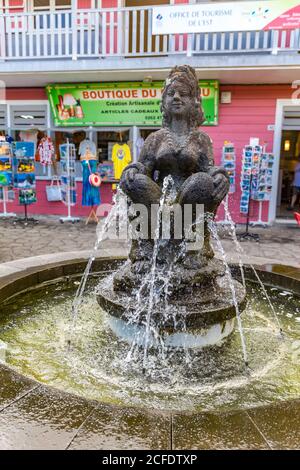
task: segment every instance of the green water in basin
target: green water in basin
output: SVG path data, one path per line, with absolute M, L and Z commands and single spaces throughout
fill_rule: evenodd
M 248 306 L 242 317 L 250 368 L 246 369 L 243 362 L 240 337 L 237 329 L 222 345 L 198 351 L 166 351 L 164 356 L 154 351 L 149 352 L 146 374 L 142 373 L 143 351 L 137 349 L 130 352 L 130 345 L 117 338 L 109 328 L 107 314 L 98 306 L 94 292 L 96 281 L 91 280 L 74 327 L 71 312 L 71 306 L 79 281 L 73 279 L 68 281 L 62 280 L 17 296 L 13 299 L 1 305 L 0 324 L 0 340 L 7 346 L 6 363 L 20 372 L 41 382 L 84 397 L 118 405 L 130 405 L 163 410 L 224 410 L 242 409 L 300 397 L 300 298 L 291 293 L 273 288 L 267 288 L 284 332 L 284 339 L 279 338 L 278 329 L 263 293 L 256 285 L 248 283 Z M 71 338 L 71 348 L 67 344 Z

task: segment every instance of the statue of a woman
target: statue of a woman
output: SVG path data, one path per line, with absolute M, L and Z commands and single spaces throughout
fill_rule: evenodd
M 186 65 L 173 68 L 167 79 L 163 90 L 161 110 L 163 117 L 163 128 L 151 134 L 146 140 L 138 162 L 130 165 L 124 170 L 121 180 L 121 188 L 133 203 L 144 203 L 149 209 L 152 204 L 158 204 L 161 196 L 164 178 L 171 174 L 177 193 L 177 202 L 182 205 L 189 204 L 203 204 L 205 213 L 214 213 L 229 190 L 229 183 L 226 171 L 222 168 L 214 166 L 212 143 L 210 137 L 205 133 L 199 130 L 199 126 L 204 122 L 199 85 L 194 69 Z M 131 254 L 131 260 L 143 259 L 151 255 L 151 244 L 140 244 L 140 251 L 135 244 Z M 206 256 L 210 257 L 209 241 L 206 245 Z

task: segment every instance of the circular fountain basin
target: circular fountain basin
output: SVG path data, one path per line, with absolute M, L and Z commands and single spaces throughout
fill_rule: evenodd
M 162 410 L 195 411 L 211 410 L 218 411 L 242 410 L 261 405 L 300 397 L 299 365 L 300 317 L 298 293 L 279 288 L 278 276 L 262 273 L 264 280 L 277 286 L 268 289 L 284 331 L 284 340 L 280 337 L 276 321 L 271 316 L 269 306 L 256 285 L 250 282 L 247 308 L 242 315 L 250 368 L 246 370 L 243 361 L 240 338 L 237 328 L 217 346 L 185 351 L 182 347 L 175 349 L 176 335 L 172 336 L 162 352 L 149 348 L 146 368 L 143 372 L 144 360 L 142 347 L 133 349 L 112 331 L 111 317 L 98 306 L 94 289 L 118 262 L 110 259 L 96 262 L 95 268 L 99 271 L 96 278 L 91 278 L 83 305 L 74 328 L 71 313 L 71 306 L 80 278 L 76 276 L 64 277 L 36 285 L 36 277 L 32 278 L 32 288 L 1 303 L 0 339 L 5 347 L 5 357 L 6 365 L 39 382 L 90 399 L 106 403 Z M 52 278 L 62 269 L 70 274 L 73 269 L 60 266 L 52 269 Z M 180 347 L 186 340 L 188 345 L 200 338 L 186 338 L 180 340 Z M 51 273 L 39 275 L 41 279 L 51 279 Z M 82 272 L 83 263 L 74 267 L 76 272 Z M 17 291 L 16 284 L 11 283 L 11 292 Z M 233 322 L 225 327 L 225 332 L 231 330 Z M 120 326 L 114 326 L 116 332 Z M 300 294 L 299 282 L 297 288 Z
M 188 356 L 172 352 L 167 361 L 156 361 L 152 353 L 146 375 L 142 374 L 142 363 L 135 351 L 128 355 L 128 345 L 114 334 L 108 324 L 108 315 L 100 310 L 95 300 L 93 282 L 89 286 L 85 306 L 79 317 L 70 349 L 66 345 L 70 331 L 69 308 L 86 262 L 82 255 L 74 253 L 33 258 L 3 265 L 0 277 L 0 356 L 0 403 L 2 407 L 0 426 L 3 449 L 46 449 L 167 449 L 172 444 L 174 449 L 230 449 L 299 448 L 300 396 L 299 376 L 300 326 L 299 304 L 300 290 L 300 269 L 279 266 L 267 268 L 278 272 L 260 271 L 260 276 L 267 286 L 284 331 L 284 339 L 280 339 L 277 326 L 259 290 L 250 288 L 250 303 L 242 316 L 250 365 L 247 371 L 243 365 L 239 335 L 235 331 L 219 346 L 191 352 Z M 104 276 L 119 265 L 120 260 L 105 258 L 95 261 L 94 268 Z M 252 274 L 250 269 L 246 274 L 250 279 Z

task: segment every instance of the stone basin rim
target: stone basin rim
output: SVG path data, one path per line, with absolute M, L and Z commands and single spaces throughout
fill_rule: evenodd
M 71 252 L 26 258 L 1 264 L 2 272 L 0 270 L 0 304 L 5 301 L 26 291 L 37 288 L 66 277 L 77 277 L 81 275 L 88 259 L 90 252 L 86 251 L 82 252 Z M 300 296 L 300 269 L 292 266 L 271 264 L 255 266 L 264 284 L 286 290 Z M 132 408 L 141 410 L 146 414 L 169 416 L 174 414 L 188 416 L 203 414 L 220 416 L 233 414 L 237 412 L 275 408 L 284 405 L 295 405 L 300 407 L 300 396 L 297 398 L 259 405 L 243 409 L 235 408 L 227 411 L 207 410 L 156 410 L 136 405 L 129 406 L 114 404 L 109 404 L 110 407 L 119 410 Z M 108 406 L 108 403 L 90 399 L 84 397 L 38 381 L 32 377 L 22 374 L 14 368 L 0 362 L 0 368 L 12 371 L 15 377 L 20 380 L 25 379 L 32 384 L 32 389 L 40 388 L 72 397 L 79 397 L 87 403 L 100 406 Z M 96 266 L 114 263 L 117 265 L 122 262 L 126 261 L 127 257 L 123 254 L 118 254 L 115 249 L 113 254 L 103 253 L 103 256 L 96 256 L 94 263 L 94 268 L 91 273 L 101 272 Z M 245 265 L 246 278 L 255 282 L 255 277 L 251 276 L 252 270 L 249 266 Z M 238 273 L 240 267 L 235 263 L 230 264 L 234 273 Z M 4 295 L 5 291 L 9 294 L 9 290 L 12 295 Z M 22 283 L 26 279 L 26 288 Z M 7 273 L 3 272 L 7 266 Z

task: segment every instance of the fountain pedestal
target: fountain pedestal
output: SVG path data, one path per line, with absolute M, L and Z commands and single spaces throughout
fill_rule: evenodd
M 216 344 L 233 332 L 235 315 L 242 312 L 246 305 L 246 297 L 244 287 L 237 280 L 229 280 L 222 262 L 214 258 L 200 270 L 189 270 L 183 267 L 175 267 L 173 273 L 167 278 L 166 265 L 158 265 L 156 269 L 156 281 L 154 287 L 155 294 L 150 305 L 150 282 L 144 281 L 146 273 L 140 272 L 139 284 L 133 282 L 137 280 L 137 274 L 132 272 L 132 262 L 127 262 L 114 274 L 103 280 L 97 298 L 99 304 L 110 316 L 109 324 L 116 334 L 129 342 L 134 340 L 143 345 L 146 332 L 147 317 L 151 309 L 151 323 L 163 336 L 165 346 L 197 348 Z M 155 346 L 156 340 L 152 336 L 149 342 Z M 167 296 L 166 294 L 166 278 L 169 287 Z M 234 290 L 236 298 L 231 295 Z

